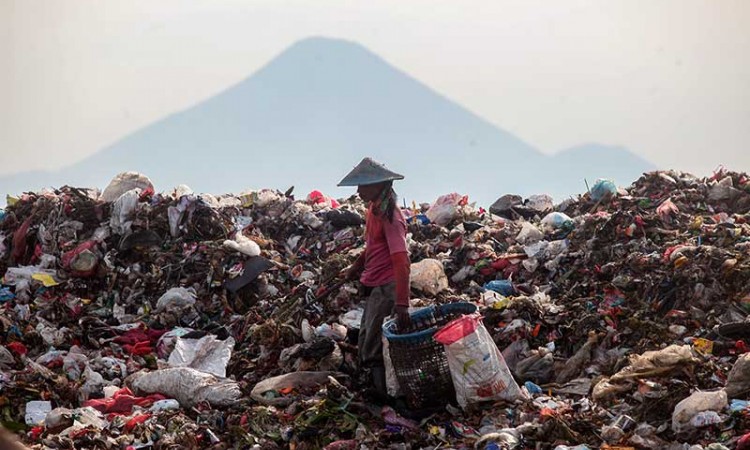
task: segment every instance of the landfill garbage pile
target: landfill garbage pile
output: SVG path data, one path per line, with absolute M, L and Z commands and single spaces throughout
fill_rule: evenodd
M 359 285 L 336 283 L 336 277 L 362 250 L 364 204 L 354 197 L 336 201 L 317 191 L 298 201 L 289 193 L 265 190 L 238 195 L 197 195 L 184 185 L 169 193 L 156 193 L 147 177 L 132 173 L 118 175 L 104 191 L 68 187 L 11 198 L 0 216 L 0 325 L 0 421 L 32 448 L 80 449 L 277 448 L 307 449 L 410 448 L 554 449 L 637 448 L 700 449 L 750 449 L 750 177 L 722 170 L 702 180 L 679 172 L 649 172 L 625 190 L 601 179 L 584 195 L 555 206 L 549 196 L 503 196 L 486 211 L 459 194 L 442 195 L 435 203 L 407 207 L 412 268 L 412 307 L 467 301 L 479 305 L 484 323 L 525 395 L 517 401 L 487 402 L 459 409 L 455 401 L 431 416 L 410 419 L 407 412 L 374 405 L 365 394 L 366 385 L 356 366 L 356 335 L 361 315 Z

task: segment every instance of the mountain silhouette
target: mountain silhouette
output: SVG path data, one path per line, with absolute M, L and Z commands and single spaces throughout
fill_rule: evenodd
M 267 187 L 284 190 L 293 185 L 300 196 L 315 188 L 335 197 L 345 197 L 355 192 L 350 188 L 336 188 L 336 184 L 363 156 L 370 156 L 407 177 L 395 187 L 405 200 L 430 201 L 441 194 L 454 191 L 465 193 L 486 206 L 504 193 L 528 194 L 546 192 L 558 198 L 585 191 L 584 178 L 608 177 L 626 185 L 654 166 L 624 149 L 593 145 L 579 147 L 549 156 L 448 99 L 393 66 L 360 45 L 344 40 L 315 37 L 297 42 L 251 76 L 219 94 L 132 133 L 95 154 L 60 171 L 23 173 L 0 178 L 0 192 L 15 192 L 65 184 L 102 187 L 117 173 L 131 169 L 148 175 L 160 190 L 168 190 L 179 184 L 187 184 L 197 192 L 226 193 Z

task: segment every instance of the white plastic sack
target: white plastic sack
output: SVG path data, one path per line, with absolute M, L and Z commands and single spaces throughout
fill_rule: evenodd
M 513 378 L 507 365 L 502 355 L 481 321 L 481 315 L 475 314 L 463 316 L 451 322 L 436 333 L 434 339 L 445 346 L 446 354 L 459 405 L 464 408 L 473 403 L 498 400 L 513 401 L 527 397 Z
M 360 308 L 355 308 L 340 316 L 339 317 L 339 321 L 347 327 L 347 328 L 360 330 L 361 323 L 364 312 L 364 309 Z
M 140 189 L 132 189 L 121 195 L 115 202 L 112 209 L 112 213 L 110 219 L 110 226 L 115 234 L 123 235 L 130 232 L 132 224 L 138 204 L 138 201 L 141 191 Z
M 523 244 L 529 244 L 540 240 L 545 236 L 537 227 L 532 224 L 528 222 L 524 222 L 521 230 L 517 236 L 516 239 L 517 242 Z
M 35 426 L 43 424 L 47 415 L 52 409 L 50 401 L 31 401 L 26 404 L 25 419 L 26 425 Z
M 572 218 L 565 214 L 560 212 L 551 212 L 544 217 L 541 221 L 541 224 L 545 230 L 550 231 L 561 229 L 567 225 L 570 226 L 573 222 Z
M 33 275 L 46 275 L 53 278 L 56 274 L 56 270 L 42 269 L 36 266 L 18 266 L 16 267 L 9 267 L 4 275 L 2 284 L 10 286 L 18 286 L 18 284 L 24 281 L 30 283 L 32 279 Z
M 156 307 L 156 312 L 175 310 L 194 305 L 196 301 L 195 293 L 190 289 L 180 287 L 176 287 L 170 289 L 158 299 Z
M 231 337 L 223 341 L 219 340 L 213 335 L 207 335 L 199 339 L 190 339 L 178 338 L 168 360 L 169 365 L 173 367 L 189 367 L 221 377 L 226 377 L 226 368 L 231 358 L 233 348 L 235 344 L 235 340 Z
M 192 189 L 188 186 L 184 184 L 181 184 L 174 188 L 173 193 L 174 198 L 178 199 L 184 196 L 192 196 L 194 193 Z
M 199 403 L 206 401 L 213 406 L 230 406 L 236 404 L 242 395 L 238 383 L 232 380 L 223 378 L 188 367 L 175 367 L 149 372 L 140 372 L 133 375 L 129 382 L 131 388 L 136 395 L 144 395 L 158 393 L 177 400 L 184 407 L 191 407 Z
M 95 394 L 99 394 L 103 392 L 104 387 L 107 383 L 104 379 L 102 375 L 95 371 L 88 365 L 86 365 L 83 375 L 85 381 L 79 390 L 79 398 L 82 400 L 87 400 Z
M 294 372 L 266 379 L 256 384 L 253 388 L 250 395 L 254 400 L 264 405 L 282 407 L 291 404 L 295 399 L 292 397 L 277 397 L 275 396 L 280 390 L 288 388 L 297 389 L 316 388 L 329 383 L 329 377 L 336 374 L 333 372 L 321 372 L 301 371 L 299 372 Z M 270 392 L 274 395 L 265 395 Z
M 264 189 L 260 191 L 253 194 L 253 205 L 259 207 L 265 207 L 281 199 L 282 197 L 274 191 L 268 189 Z
M 170 233 L 172 237 L 177 237 L 180 233 L 182 224 L 186 213 L 190 216 L 194 207 L 194 198 L 188 195 L 188 196 L 179 197 L 179 202 L 174 206 L 169 206 L 167 213 L 170 229 Z
M 458 207 L 463 198 L 460 194 L 454 193 L 450 193 L 439 197 L 431 206 L 425 214 L 432 223 L 442 226 L 449 224 L 459 213 Z
M 728 375 L 726 389 L 728 396 L 732 398 L 736 398 L 750 391 L 750 353 L 745 353 L 738 358 Z
M 158 340 L 156 348 L 158 357 L 162 359 L 168 359 L 173 350 L 178 339 L 194 330 L 190 328 L 177 327 L 163 334 Z
M 248 256 L 260 256 L 261 250 L 258 244 L 241 233 L 237 232 L 235 236 L 234 240 L 225 240 L 223 244 L 225 248 L 226 247 L 244 254 Z
M 672 417 L 672 430 L 676 433 L 680 433 L 693 428 L 691 421 L 693 417 L 704 411 L 721 411 L 728 406 L 727 392 L 723 390 L 709 392 L 697 391 L 688 397 L 679 402 L 675 407 Z
M 448 280 L 441 262 L 434 259 L 424 259 L 411 265 L 410 272 L 410 281 L 411 287 L 430 295 L 435 295 L 448 288 Z
M 401 396 L 402 393 L 392 361 L 389 348 L 389 343 L 385 335 L 382 335 L 383 356 L 385 371 L 386 384 L 387 394 L 391 397 L 395 398 Z M 384 323 L 390 319 L 388 316 L 383 322 Z
M 150 179 L 145 175 L 135 172 L 124 172 L 115 176 L 106 188 L 102 194 L 102 199 L 106 202 L 114 202 L 123 194 L 128 191 L 138 188 L 143 191 L 155 189 Z
M 615 383 L 633 379 L 637 379 L 656 376 L 661 376 L 674 370 L 694 364 L 698 361 L 694 356 L 690 345 L 678 345 L 674 344 L 660 350 L 647 351 L 640 355 L 629 355 L 629 365 L 624 368 L 611 377 L 611 381 Z
M 346 326 L 336 323 L 330 324 L 324 323 L 315 328 L 315 333 L 316 337 L 323 337 L 330 338 L 336 341 L 340 341 L 344 340 L 347 336 L 348 331 Z

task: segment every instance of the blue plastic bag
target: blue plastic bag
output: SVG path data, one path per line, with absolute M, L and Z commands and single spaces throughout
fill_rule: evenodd
M 430 223 L 429 219 L 426 215 L 422 214 L 418 214 L 413 216 L 412 216 L 407 219 L 407 223 L 410 224 L 414 223 L 418 223 L 422 225 L 426 225 Z
M 543 391 L 541 387 L 534 383 L 530 381 L 526 381 L 524 385 L 529 392 L 529 393 L 534 394 L 539 394 L 543 393 Z
M 617 188 L 615 184 L 612 180 L 604 179 L 598 179 L 591 190 L 591 196 L 594 201 L 598 201 L 608 195 L 614 196 L 617 192 Z
M 487 283 L 483 286 L 485 290 L 491 290 L 500 294 L 504 296 L 510 296 L 515 294 L 515 289 L 511 281 L 507 280 L 494 280 Z

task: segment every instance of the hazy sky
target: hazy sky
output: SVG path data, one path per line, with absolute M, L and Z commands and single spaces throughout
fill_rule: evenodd
M 739 170 L 750 170 L 750 0 L 710 0 L 470 1 L 401 0 L 389 1 L 202 1 L 0 0 L 0 173 L 59 168 L 91 154 L 141 126 L 200 101 L 245 78 L 297 40 L 313 35 L 346 38 L 360 43 L 424 83 L 547 153 L 586 142 L 623 145 L 659 165 L 707 174 L 720 163 Z

